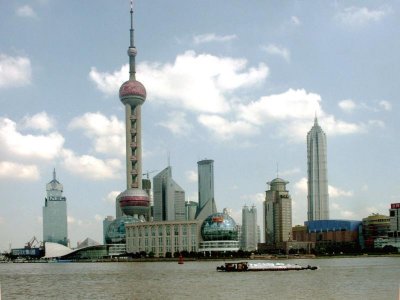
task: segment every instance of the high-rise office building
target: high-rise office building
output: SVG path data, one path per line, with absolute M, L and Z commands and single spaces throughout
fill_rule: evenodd
M 214 173 L 213 160 L 202 160 L 198 162 L 198 194 L 199 202 L 198 211 L 195 219 L 204 219 L 208 217 L 208 216 L 217 212 L 214 196 Z
M 195 220 L 197 210 L 198 206 L 198 202 L 190 201 L 186 201 L 185 205 L 186 211 L 186 220 L 190 221 L 191 220 Z
M 325 220 L 329 219 L 329 201 L 328 190 L 327 167 L 327 150 L 326 135 L 318 123 L 317 118 L 315 118 L 314 125 L 308 133 L 307 136 L 307 156 L 308 178 L 308 221 L 319 220 Z
M 66 197 L 63 196 L 63 186 L 56 178 L 56 173 L 54 168 L 53 173 L 53 180 L 49 182 L 46 186 L 46 191 L 45 204 L 43 208 L 43 242 L 52 242 L 62 244 L 68 246 L 67 214 Z
M 156 175 L 153 179 L 153 188 L 154 210 L 154 221 L 167 221 L 184 220 L 186 219 L 185 212 L 185 192 L 172 178 L 172 170 L 170 166 L 169 166 Z
M 255 206 L 249 207 L 245 205 L 242 209 L 242 217 L 241 240 L 241 249 L 245 251 L 253 251 L 257 250 L 258 242 L 257 218 L 257 210 Z
M 149 220 L 150 216 L 150 202 L 148 194 L 142 187 L 142 153 L 141 126 L 142 122 L 141 113 L 141 105 L 146 101 L 146 90 L 142 83 L 136 80 L 136 70 L 135 61 L 137 50 L 134 44 L 133 11 L 132 3 L 131 1 L 130 20 L 130 45 L 128 49 L 129 63 L 129 80 L 122 84 L 119 91 L 119 97 L 125 108 L 126 144 L 126 173 L 127 189 L 117 197 L 116 205 L 122 209 L 116 208 L 117 214 L 133 216 L 143 219 Z
M 265 243 L 269 245 L 274 245 L 291 240 L 292 232 L 292 201 L 286 186 L 289 182 L 280 178 L 276 178 L 266 184 L 270 185 L 270 189 L 266 191 L 266 196 L 264 204 L 264 221 L 265 239 Z

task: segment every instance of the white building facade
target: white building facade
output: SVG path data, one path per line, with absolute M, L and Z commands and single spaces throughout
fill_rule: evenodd
M 326 135 L 318 123 L 317 118 L 315 118 L 314 125 L 308 133 L 307 136 L 307 159 L 308 181 L 308 221 L 321 220 L 325 220 L 329 219 L 329 200 L 328 189 L 327 166 L 327 150 Z
M 249 207 L 245 205 L 242 209 L 242 214 L 241 239 L 241 249 L 245 251 L 253 251 L 257 250 L 258 243 L 258 239 L 257 216 L 257 210 L 255 206 Z
M 143 251 L 148 254 L 153 253 L 155 257 L 166 257 L 167 253 L 173 254 L 177 252 L 187 251 L 190 252 L 198 252 L 198 246 L 201 238 L 200 235 L 201 222 L 197 221 L 163 221 L 161 222 L 149 222 L 129 224 L 126 225 L 126 247 L 127 253 L 139 253 Z

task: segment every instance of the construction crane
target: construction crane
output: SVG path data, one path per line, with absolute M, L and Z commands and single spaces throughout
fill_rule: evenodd
M 149 174 L 151 174 L 158 171 L 159 170 L 150 170 L 152 171 L 147 171 L 141 175 L 145 176 L 145 174 L 148 180 L 149 178 Z
M 26 249 L 37 248 L 41 246 L 41 244 L 37 239 L 35 236 L 33 237 L 32 237 L 30 241 L 27 242 L 25 247 Z

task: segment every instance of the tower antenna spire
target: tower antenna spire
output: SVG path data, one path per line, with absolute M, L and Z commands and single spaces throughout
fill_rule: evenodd
M 54 167 L 53 170 L 53 180 L 56 180 L 56 172 Z
M 131 0 L 130 3 L 130 45 L 128 49 L 129 62 L 130 68 L 129 72 L 130 76 L 130 80 L 135 80 L 135 72 L 136 74 L 135 65 L 135 58 L 137 53 L 137 49 L 134 45 L 134 37 L 133 18 L 133 0 Z
M 277 174 L 277 178 L 279 178 L 279 163 L 277 163 L 277 171 L 276 169 Z

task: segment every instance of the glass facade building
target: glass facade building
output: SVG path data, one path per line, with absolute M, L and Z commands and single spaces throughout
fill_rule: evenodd
M 67 214 L 66 197 L 63 196 L 63 186 L 56 178 L 56 173 L 54 169 L 53 174 L 53 180 L 49 182 L 46 186 L 46 191 L 45 204 L 43 208 L 43 242 L 51 242 L 58 243 L 64 245 L 68 245 Z
M 154 206 L 153 217 L 154 221 L 163 221 L 184 220 L 186 219 L 185 210 L 185 192 L 172 178 L 172 170 L 170 166 L 162 171 L 153 178 L 153 192 Z

